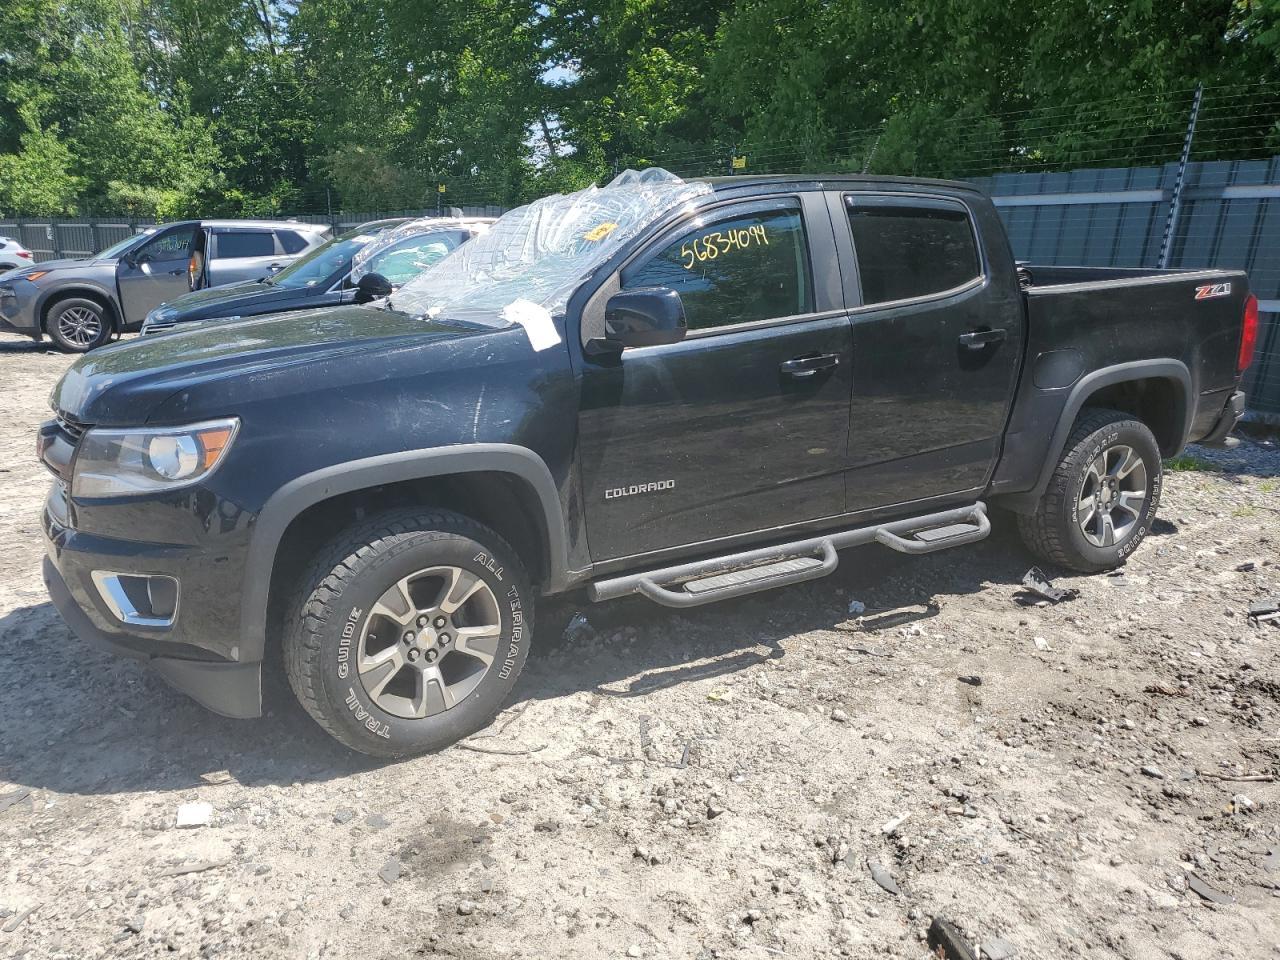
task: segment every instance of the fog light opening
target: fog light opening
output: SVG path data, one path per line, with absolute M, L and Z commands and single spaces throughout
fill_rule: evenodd
M 124 574 L 107 571 L 93 571 L 92 578 L 105 605 L 120 622 L 131 625 L 150 627 L 170 627 L 176 618 L 179 596 L 179 584 L 175 578 L 164 575 L 146 575 Z

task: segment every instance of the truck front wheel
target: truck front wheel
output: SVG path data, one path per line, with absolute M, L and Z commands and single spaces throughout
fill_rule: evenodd
M 1020 533 L 1027 546 L 1046 561 L 1081 572 L 1096 572 L 1119 567 L 1144 539 L 1156 514 L 1161 491 L 1162 461 L 1157 441 L 1147 426 L 1126 413 L 1112 410 L 1086 411 L 1076 424 L 1066 444 L 1064 452 L 1034 513 L 1018 516 Z
M 492 530 L 451 511 L 396 510 L 376 516 L 336 537 L 302 578 L 291 599 L 283 650 L 289 682 L 305 709 L 336 739 L 359 752 L 387 758 L 441 749 L 487 725 L 509 695 L 524 664 L 531 636 L 533 600 L 528 578 L 518 554 Z

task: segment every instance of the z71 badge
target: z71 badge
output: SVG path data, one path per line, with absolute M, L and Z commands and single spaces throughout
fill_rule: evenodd
M 1214 298 L 1229 296 L 1232 290 L 1232 284 L 1229 282 L 1216 284 L 1197 287 L 1195 293 L 1195 301 L 1204 300 Z

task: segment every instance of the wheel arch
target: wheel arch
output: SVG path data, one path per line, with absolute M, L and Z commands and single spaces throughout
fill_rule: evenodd
M 55 288 L 45 293 L 36 306 L 36 314 L 39 318 L 40 330 L 46 334 L 50 311 L 59 303 L 65 300 L 78 297 L 92 300 L 99 303 L 105 308 L 108 319 L 117 335 L 122 331 L 122 319 L 120 310 L 113 295 L 107 290 L 95 284 L 80 282 L 72 285 Z
M 415 504 L 455 509 L 491 527 L 512 544 L 547 593 L 566 589 L 570 580 L 566 531 L 558 490 L 544 461 L 527 448 L 504 444 L 466 444 L 430 450 L 407 451 L 338 464 L 296 478 L 273 495 L 256 518 L 245 565 L 241 615 L 241 661 L 261 660 L 266 647 L 268 624 L 293 570 L 288 553 L 291 544 L 308 545 L 307 528 L 327 540 L 334 531 L 324 521 L 346 517 L 354 521 L 365 511 Z
M 1047 451 L 1035 485 L 1029 492 L 994 497 L 998 505 L 1022 513 L 1032 512 L 1047 488 L 1074 426 L 1084 410 L 1091 408 L 1109 408 L 1131 413 L 1155 433 L 1163 457 L 1173 456 L 1185 446 L 1194 418 L 1195 393 L 1190 372 L 1185 364 L 1175 359 L 1152 359 L 1119 364 L 1099 369 L 1081 378 L 1071 389 L 1058 415 Z

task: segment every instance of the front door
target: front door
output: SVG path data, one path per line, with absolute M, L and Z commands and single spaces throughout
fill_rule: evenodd
M 126 325 L 140 325 L 148 312 L 163 303 L 188 293 L 187 266 L 196 227 L 189 223 L 182 226 L 160 231 L 125 259 L 121 259 L 117 268 L 117 281 Z
M 958 198 L 943 196 L 848 194 L 832 205 L 839 243 L 853 245 L 857 289 L 850 289 L 853 323 L 853 385 L 846 502 L 850 512 L 938 498 L 975 496 L 984 487 L 998 456 L 1022 348 L 1022 309 L 1011 256 L 984 257 L 970 207 Z M 983 225 L 998 232 L 999 223 Z
M 830 218 L 820 194 L 730 204 L 703 212 L 656 238 L 623 268 L 617 279 L 620 288 L 667 287 L 681 293 L 689 328 L 688 338 L 677 344 L 625 350 L 620 357 L 586 360 L 580 416 L 580 459 L 589 545 L 596 562 L 711 541 L 841 513 L 850 388 L 850 325 L 841 303 Z

